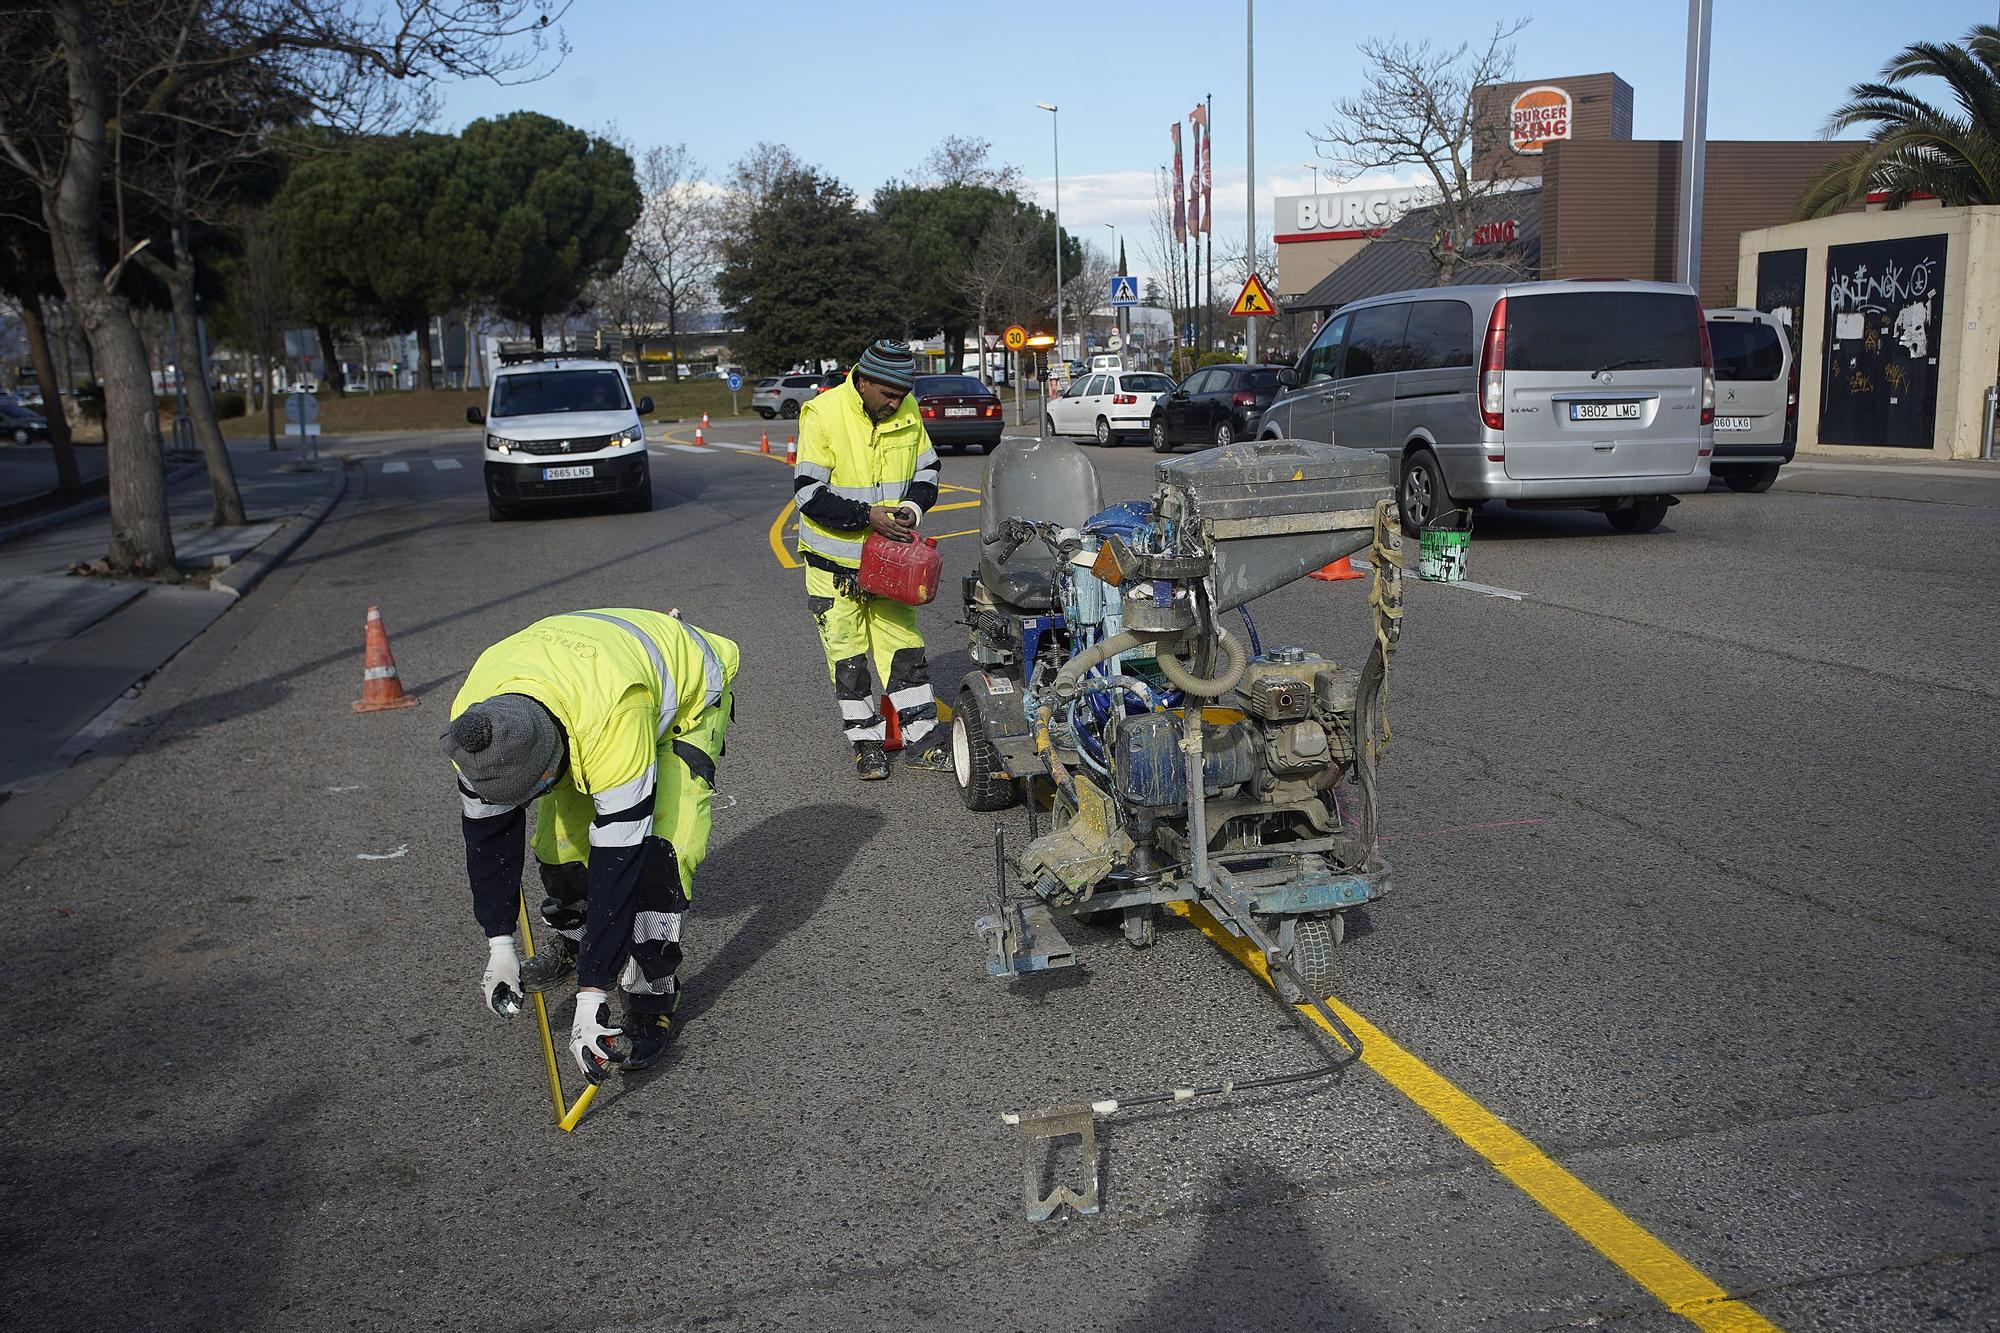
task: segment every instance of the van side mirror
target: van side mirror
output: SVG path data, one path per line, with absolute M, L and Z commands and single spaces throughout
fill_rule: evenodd
M 486 421 L 484 410 L 475 404 L 466 408 L 466 419 L 469 424 L 480 425 Z
M 649 396 L 642 396 L 639 401 L 637 411 L 641 416 L 654 412 L 654 404 L 653 399 Z
M 1290 389 L 1299 387 L 1301 381 L 1298 371 L 1292 367 L 1286 367 L 1279 370 L 1277 377 L 1278 384 L 1285 388 Z

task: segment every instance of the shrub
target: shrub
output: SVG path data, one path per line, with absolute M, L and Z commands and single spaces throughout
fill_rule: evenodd
M 1240 353 L 1212 350 L 1201 354 L 1197 362 L 1197 369 L 1217 364 L 1241 364 L 1243 359 Z

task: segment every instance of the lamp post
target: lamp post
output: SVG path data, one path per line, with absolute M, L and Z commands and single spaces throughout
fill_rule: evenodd
M 1113 320 L 1122 342 L 1130 336 L 1126 324 L 1126 308 L 1122 306 L 1113 308 Z M 1112 249 L 1114 258 L 1121 253 L 1117 225 L 1106 221 L 1104 226 L 1113 232 L 1113 244 Z M 1119 269 L 1120 276 L 1125 276 L 1122 263 Z M 1121 355 L 1123 349 L 1121 344 Z
M 1056 232 L 1056 343 L 1055 350 L 1058 357 L 1063 356 L 1063 315 L 1062 232 L 1060 204 L 1059 118 L 1057 105 L 1039 101 L 1036 107 L 1050 113 L 1052 117 L 1052 150 L 1054 169 L 1054 193 Z
M 1313 188 L 1312 192 L 1316 197 L 1319 192 L 1319 169 L 1316 163 L 1302 163 L 1304 167 L 1313 173 L 1312 179 L 1313 183 Z

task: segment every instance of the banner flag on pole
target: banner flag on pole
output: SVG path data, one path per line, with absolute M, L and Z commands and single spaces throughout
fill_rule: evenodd
M 1209 117 L 1205 106 L 1197 105 L 1189 118 L 1197 124 L 1198 147 L 1196 157 L 1196 170 L 1192 188 L 1201 194 L 1198 231 L 1210 233 L 1212 225 L 1212 138 L 1208 124 Z
M 1174 201 L 1173 228 L 1177 243 L 1185 244 L 1187 236 L 1186 200 L 1183 191 L 1183 161 L 1181 127 L 1177 120 L 1170 128 L 1173 151 L 1173 191 Z

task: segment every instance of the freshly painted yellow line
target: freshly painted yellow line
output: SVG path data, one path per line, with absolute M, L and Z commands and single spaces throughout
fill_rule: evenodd
M 1363 1042 L 1362 1062 L 1474 1151 L 1487 1159 L 1501 1174 L 1663 1303 L 1667 1310 L 1708 1333 L 1778 1333 L 1777 1327 L 1728 1293 L 1499 1118 L 1337 999 L 1326 997 L 1326 1002 Z M 1167 906 L 1190 921 L 1267 984 L 1271 981 L 1263 957 L 1245 940 L 1230 934 L 1203 908 L 1172 902 Z M 1340 1040 L 1310 1005 L 1299 1005 L 1300 1013 Z
M 545 1058 L 545 1065 L 558 1126 L 565 1132 L 572 1132 L 594 1100 L 599 1087 L 589 1083 L 573 1105 L 565 1105 L 550 1026 L 542 993 L 534 992 L 532 996 Z M 533 936 L 523 893 L 519 905 L 519 921 L 526 959 L 534 956 Z
M 770 547 L 781 567 L 787 569 L 802 569 L 802 563 L 795 558 L 784 542 L 784 529 L 795 513 L 795 504 L 788 499 L 767 532 Z

